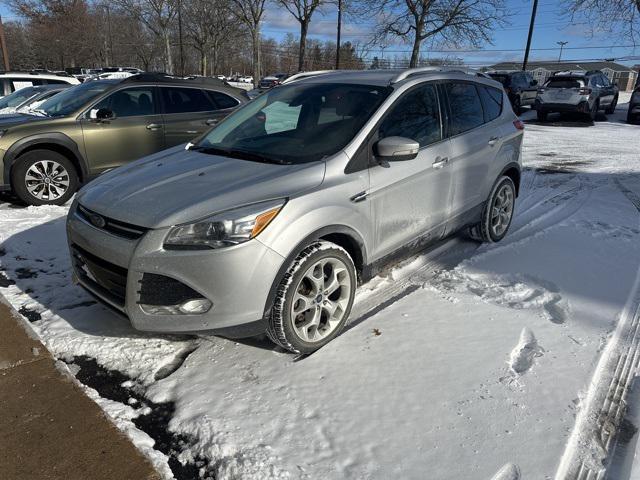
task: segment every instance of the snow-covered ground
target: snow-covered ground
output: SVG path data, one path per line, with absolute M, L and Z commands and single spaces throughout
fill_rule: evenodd
M 238 342 L 209 336 L 185 337 L 141 334 L 71 283 L 64 233 L 65 207 L 18 208 L 10 202 L 0 203 L 0 276 L 0 291 L 31 323 L 48 347 L 86 386 L 89 393 L 169 479 L 214 476 L 219 479 L 309 478 L 502 479 L 565 478 L 577 459 L 596 471 L 605 456 L 598 433 L 603 425 L 597 414 L 601 397 L 611 403 L 609 381 L 627 348 L 624 337 L 637 319 L 640 254 L 640 127 L 623 123 L 628 96 L 623 96 L 617 113 L 590 125 L 565 119 L 539 126 L 531 112 L 525 113 L 524 177 L 515 220 L 508 237 L 498 245 L 481 245 L 455 238 L 390 270 L 360 289 L 351 328 L 325 348 L 306 358 L 291 356 L 261 339 Z M 623 419 L 628 438 L 621 439 L 615 457 L 616 478 L 630 478 L 636 435 L 631 425 L 638 414 L 636 407 Z M 632 381 L 637 360 L 634 356 L 625 372 Z

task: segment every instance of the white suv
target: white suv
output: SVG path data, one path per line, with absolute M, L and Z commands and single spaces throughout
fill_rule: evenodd
M 63 84 L 75 85 L 80 83 L 77 79 L 72 76 L 67 76 L 54 74 L 27 72 L 6 72 L 0 74 L 0 97 L 8 95 L 21 88 L 44 85 Z

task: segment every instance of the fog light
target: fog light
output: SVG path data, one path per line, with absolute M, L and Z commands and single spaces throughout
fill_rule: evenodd
M 211 308 L 212 304 L 208 299 L 200 298 L 202 299 L 195 299 L 185 302 L 178 307 L 180 311 L 185 314 L 202 314 L 207 312 Z

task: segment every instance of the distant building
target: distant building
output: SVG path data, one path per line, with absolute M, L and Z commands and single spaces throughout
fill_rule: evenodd
M 601 62 L 529 62 L 527 71 L 542 85 L 554 72 L 563 71 L 579 71 L 600 70 L 608 77 L 610 81 L 617 83 L 621 91 L 631 91 L 636 83 L 639 73 L 634 68 L 625 66 L 614 62 Z M 522 64 L 513 62 L 502 62 L 489 67 L 490 70 L 509 71 L 522 70 Z

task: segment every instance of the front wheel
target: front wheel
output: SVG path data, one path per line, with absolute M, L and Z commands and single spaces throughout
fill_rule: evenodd
M 516 189 L 513 180 L 507 176 L 502 176 L 496 182 L 493 187 L 483 211 L 480 224 L 473 227 L 471 231 L 472 237 L 480 241 L 491 243 L 500 241 L 505 237 L 511 224 L 515 207 Z
M 539 122 L 545 122 L 547 121 L 548 113 L 549 112 L 539 109 L 537 111 L 537 118 Z
M 614 114 L 618 101 L 618 96 L 616 96 L 613 100 L 611 104 L 605 111 L 606 114 Z
M 522 112 L 522 104 L 520 96 L 516 96 L 513 103 L 513 110 L 516 115 L 520 116 Z
M 24 202 L 29 205 L 63 205 L 72 197 L 78 187 L 79 182 L 76 170 L 72 162 L 66 157 L 56 152 L 48 150 L 32 150 L 20 156 L 13 167 L 11 172 L 12 188 L 15 194 Z
M 326 344 L 338 335 L 344 326 L 351 311 L 357 284 L 357 279 L 353 261 L 348 253 L 338 245 L 323 240 L 312 244 L 304 249 L 291 264 L 279 285 L 269 320 L 267 334 L 273 342 L 292 352 L 306 354 L 312 353 Z

